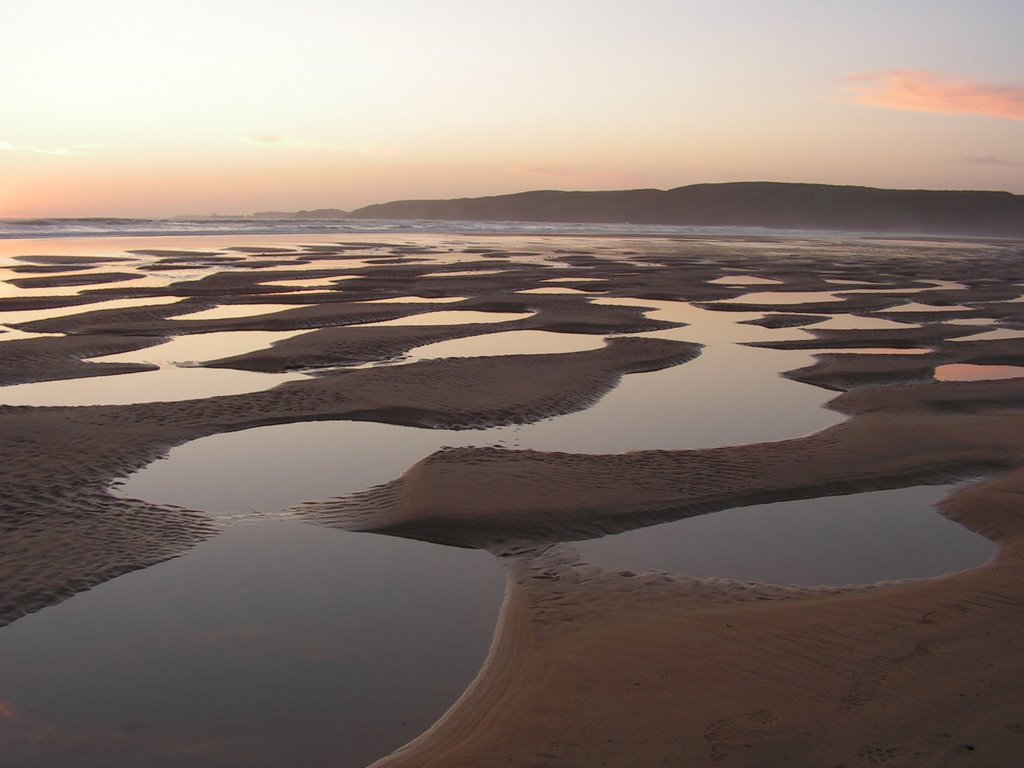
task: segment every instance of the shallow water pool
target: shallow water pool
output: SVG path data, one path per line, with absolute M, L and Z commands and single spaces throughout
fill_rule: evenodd
M 116 578 L 0 630 L 0 738 L 4 766 L 100 768 L 111 766 L 257 768 L 291 765 L 362 768 L 423 732 L 453 703 L 476 674 L 487 653 L 504 591 L 504 576 L 499 562 L 489 554 L 370 534 L 356 534 L 289 522 L 267 522 L 234 526 L 180 558 Z
M 652 569 L 701 577 L 725 577 L 745 581 L 811 586 L 824 585 L 868 584 L 883 580 L 930 577 L 978 566 L 991 557 L 996 545 L 939 514 L 933 506 L 952 491 L 952 486 L 918 487 L 739 507 L 594 540 L 578 542 L 574 545 L 583 557 L 605 567 L 623 567 L 637 571 Z

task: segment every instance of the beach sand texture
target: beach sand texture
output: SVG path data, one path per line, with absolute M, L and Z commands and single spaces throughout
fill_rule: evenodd
M 642 302 L 687 302 L 713 312 L 758 314 L 748 322 L 779 331 L 780 338 L 750 343 L 766 350 L 814 350 L 815 363 L 785 374 L 798 382 L 835 391 L 829 407 L 848 418 L 813 435 L 748 445 L 603 454 L 548 453 L 488 446 L 436 451 L 385 485 L 336 498 L 314 499 L 279 513 L 287 520 L 492 551 L 506 563 L 507 591 L 490 654 L 476 680 L 435 726 L 374 766 L 880 766 L 1013 765 L 1024 750 L 1024 666 L 1018 657 L 1024 618 L 1024 379 L 935 381 L 940 364 L 1023 365 L 1024 339 L 960 340 L 994 328 L 1024 328 L 1020 243 L 832 240 L 465 238 L 453 259 L 452 238 L 420 237 L 392 244 L 369 238 L 283 249 L 244 245 L 232 251 L 136 249 L 113 262 L 41 256 L 10 259 L 7 267 L 69 267 L 69 274 L 12 272 L 15 292 L 0 299 L 0 385 L 151 372 L 155 364 L 91 361 L 99 356 L 145 350 L 175 336 L 243 331 L 300 331 L 268 348 L 199 362 L 202 367 L 314 375 L 262 391 L 182 401 L 100 406 L 0 406 L 3 497 L 0 501 L 0 626 L 120 575 L 185 553 L 226 524 L 207 513 L 113 495 L 109 486 L 187 441 L 258 426 L 335 418 L 457 430 L 530 423 L 588 409 L 625 376 L 688 364 L 701 354 L 703 340 L 676 338 L 686 323 L 647 316 Z M 570 542 L 745 505 L 967 479 L 979 479 L 943 502 L 942 514 L 999 545 L 993 560 L 972 570 L 924 580 L 810 588 L 609 569 L 581 560 Z M 580 352 L 402 361 L 403 353 L 435 342 L 519 330 L 604 335 L 604 347 Z M 493 323 L 373 325 L 443 310 L 530 315 Z M 837 301 L 744 303 L 740 297 L 767 287 L 780 294 L 831 292 Z M 834 316 L 903 322 L 905 328 L 815 329 L 814 324 Z M 203 310 L 249 304 L 274 304 L 269 314 L 201 319 L 179 317 Z M 348 278 L 301 292 L 271 281 Z M 711 282 L 741 274 L 774 281 L 768 286 Z M 842 354 L 857 350 L 925 348 L 924 354 Z M 520 293 L 553 285 L 579 287 L 580 294 Z M 89 310 L 93 302 L 167 302 Z M 134 283 L 139 275 L 181 275 L 172 281 Z M 917 312 L 892 311 L 913 301 L 936 309 Z M 454 298 L 438 305 L 417 298 Z

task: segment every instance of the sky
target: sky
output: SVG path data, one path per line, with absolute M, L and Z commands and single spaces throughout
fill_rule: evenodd
M 85 216 L 154 216 L 354 207 L 396 199 L 464 197 L 543 189 L 670 188 L 694 183 L 757 180 L 851 184 L 895 188 L 1024 190 L 1024 2 L 1017 0 L 524 0 L 502 4 L 477 0 L 174 0 L 0 0 L 0 217 Z

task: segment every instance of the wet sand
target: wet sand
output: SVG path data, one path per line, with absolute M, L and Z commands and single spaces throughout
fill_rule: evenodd
M 684 364 L 701 354 L 699 343 L 649 337 L 681 325 L 648 317 L 635 300 L 692 302 L 709 311 L 765 313 L 764 326 L 804 336 L 757 343 L 767 349 L 816 349 L 816 364 L 787 374 L 798 381 L 836 391 L 830 407 L 849 418 L 812 436 L 749 445 L 597 455 L 477 448 L 440 450 L 381 487 L 332 499 L 311 500 L 280 515 L 306 523 L 489 550 L 504 559 L 509 583 L 492 650 L 476 681 L 433 728 L 375 766 L 778 765 L 1011 765 L 1024 747 L 1024 668 L 1017 657 L 1024 578 L 1024 379 L 963 382 L 934 380 L 936 367 L 954 364 L 1020 365 L 1024 339 L 957 340 L 986 330 L 1021 327 L 1021 244 L 681 239 L 448 238 L 421 238 L 389 244 L 367 238 L 286 251 L 234 242 L 232 251 L 135 249 L 141 272 L 182 273 L 166 284 L 91 283 L 82 261 L 47 256 L 12 263 L 75 267 L 75 275 L 13 278 L 14 293 L 0 297 L 0 314 L 53 308 L 52 316 L 7 324 L 20 331 L 60 335 L 0 340 L 3 385 L 147 371 L 145 364 L 89 362 L 89 358 L 147 348 L 175 336 L 236 331 L 308 331 L 263 349 L 204 362 L 207 366 L 266 372 L 307 371 L 318 375 L 263 391 L 185 401 L 78 407 L 1 406 L 3 474 L 0 623 L 8 623 L 119 575 L 180 555 L 220 531 L 223 524 L 204 512 L 116 497 L 109 485 L 191 439 L 250 427 L 312 420 L 355 419 L 451 430 L 526 423 L 586 409 L 631 374 Z M 599 568 L 562 543 L 740 506 L 964 479 L 980 479 L 943 502 L 943 515 L 998 543 L 997 555 L 981 568 L 931 579 L 860 586 L 795 587 Z M 436 359 L 377 366 L 427 343 L 518 330 L 606 335 L 603 348 L 579 352 Z M 376 299 L 460 297 L 444 310 L 530 314 L 504 322 L 457 325 L 370 325 L 436 311 L 433 303 Z M 828 302 L 742 302 L 765 285 L 729 285 L 736 276 L 772 281 L 772 292 L 834 293 Z M 894 319 L 907 329 L 814 330 L 813 317 Z M 268 314 L 192 320 L 178 316 L 226 305 L 273 304 Z M 601 296 L 523 294 L 570 275 Z M 170 297 L 174 304 L 88 311 L 89 302 Z M 358 276 L 300 295 L 275 280 Z M 842 354 L 843 349 L 928 348 L 920 355 Z M 301 270 L 295 264 L 351 258 L 327 269 Z M 119 271 L 136 263 L 121 251 L 112 253 Z M 935 307 L 921 312 L 892 311 L 911 302 Z M 977 325 L 944 323 L 952 317 L 978 320 Z M 467 241 L 453 260 L 451 241 Z

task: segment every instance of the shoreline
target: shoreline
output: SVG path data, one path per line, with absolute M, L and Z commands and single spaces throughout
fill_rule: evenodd
M 380 219 L 371 221 L 394 222 L 393 227 L 316 230 L 288 228 L 257 232 L 241 230 L 234 232 L 211 230 L 202 233 L 182 232 L 75 233 L 55 234 L 0 233 L 0 252 L 7 243 L 50 241 L 61 242 L 74 240 L 93 241 L 118 239 L 133 240 L 169 240 L 230 238 L 233 242 L 285 238 L 290 242 L 325 238 L 331 241 L 347 237 L 444 237 L 506 239 L 531 237 L 548 238 L 579 238 L 599 240 L 638 239 L 642 240 L 693 239 L 760 241 L 827 240 L 911 243 L 1002 245 L 1020 242 L 1020 237 L 995 235 L 876 231 L 860 230 L 792 229 L 745 226 L 651 225 L 622 223 L 616 224 L 597 224 L 582 222 L 553 222 L 426 219 Z M 508 226 L 561 224 L 570 227 L 563 230 L 524 227 L 504 232 L 482 228 L 494 224 Z M 661 227 L 688 230 L 675 232 L 631 231 L 628 227 L 649 228 Z M 610 231 L 572 230 L 572 226 L 585 227 L 624 228 Z M 425 223 L 438 226 L 433 231 L 409 225 Z M 310 221 L 337 222 L 330 219 Z M 472 225 L 459 230 L 458 225 Z

